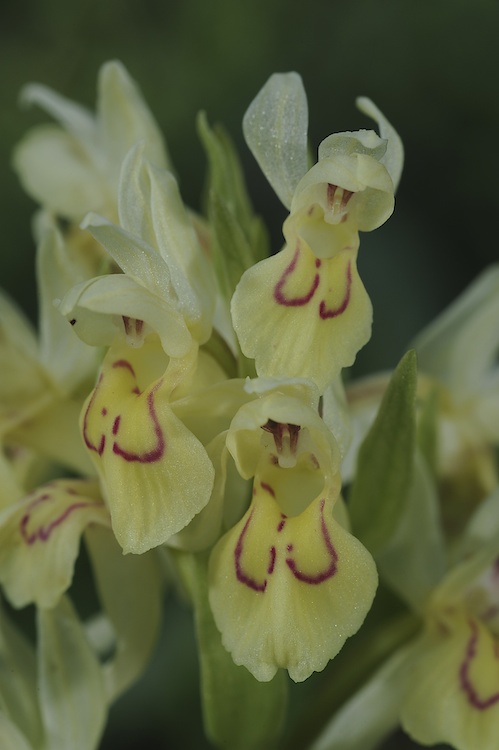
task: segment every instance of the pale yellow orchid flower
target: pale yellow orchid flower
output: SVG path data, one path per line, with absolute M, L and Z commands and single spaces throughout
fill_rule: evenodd
M 342 368 L 352 364 L 358 351 L 370 338 L 372 313 L 371 304 L 357 271 L 356 261 L 359 244 L 358 231 L 371 231 L 384 223 L 393 210 L 395 189 L 400 176 L 403 157 L 400 139 L 373 103 L 366 99 L 359 100 L 359 107 L 379 122 L 381 132 L 388 140 L 371 131 L 348 132 L 331 135 L 320 144 L 317 164 L 307 171 L 307 103 L 301 80 L 296 73 L 273 75 L 247 110 L 244 122 L 245 137 L 265 174 L 290 213 L 284 224 L 285 247 L 280 253 L 255 265 L 244 273 L 232 299 L 233 323 L 244 355 L 255 358 L 257 373 L 262 376 L 306 377 L 315 381 L 322 392 Z
M 171 407 L 172 393 L 195 368 L 197 360 L 195 351 L 189 361 L 168 360 L 156 336 L 149 336 L 140 348 L 129 347 L 124 339 L 117 338 L 104 359 L 96 386 L 89 396 L 82 410 L 80 425 L 85 446 L 101 478 L 106 500 L 110 510 L 113 530 L 124 552 L 142 553 L 165 542 L 184 527 L 209 501 L 214 478 L 214 469 L 201 443 L 175 415 Z
M 335 441 L 316 412 L 317 390 L 309 385 L 286 383 L 274 388 L 241 408 L 234 418 L 228 433 L 227 444 L 241 476 L 253 478 L 253 496 L 250 507 L 239 522 L 218 542 L 211 554 L 209 572 L 209 597 L 216 624 L 222 634 L 222 641 L 236 664 L 245 665 L 259 681 L 271 680 L 278 668 L 286 668 L 294 681 L 303 681 L 314 671 L 321 671 L 341 648 L 346 638 L 358 630 L 371 604 L 377 586 L 377 575 L 373 560 L 367 550 L 339 524 L 332 513 L 341 488 L 338 471 L 339 453 Z
M 14 166 L 26 191 L 46 209 L 78 224 L 88 211 L 97 211 L 112 220 L 116 219 L 118 186 L 121 164 L 128 151 L 139 142 L 144 141 L 147 156 L 157 167 L 169 167 L 169 161 L 162 135 L 137 86 L 120 62 L 112 61 L 104 64 L 99 72 L 97 110 L 96 115 L 40 84 L 30 84 L 23 89 L 21 99 L 23 104 L 35 104 L 43 108 L 58 121 L 59 125 L 43 125 L 33 129 L 18 145 L 14 154 Z

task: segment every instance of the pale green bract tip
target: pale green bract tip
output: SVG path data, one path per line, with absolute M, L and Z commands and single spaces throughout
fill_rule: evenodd
M 356 104 L 359 110 L 377 122 L 379 128 L 381 137 L 387 140 L 387 149 L 384 157 L 380 160 L 385 166 L 393 182 L 394 192 L 396 190 L 400 181 L 404 160 L 404 151 L 402 142 L 398 134 L 379 109 L 368 97 L 357 97 Z
M 243 129 L 245 140 L 269 182 L 284 205 L 289 209 L 297 184 L 308 170 L 307 147 L 308 109 L 306 96 L 301 77 L 295 72 L 272 75 L 248 108 L 243 119 Z

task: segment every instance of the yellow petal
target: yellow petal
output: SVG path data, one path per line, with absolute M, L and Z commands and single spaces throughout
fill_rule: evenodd
M 332 501 L 319 497 L 299 516 L 287 519 L 275 500 L 275 489 L 267 483 L 256 481 L 253 502 L 242 520 L 217 543 L 210 560 L 210 604 L 225 647 L 231 654 L 236 664 L 246 666 L 259 681 L 269 681 L 280 667 L 286 668 L 294 681 L 303 681 L 314 671 L 321 671 L 340 650 L 346 638 L 357 631 L 369 609 L 376 589 L 377 577 L 374 562 L 365 548 L 332 518 Z
M 358 351 L 369 339 L 371 332 L 372 307 L 356 269 L 356 250 L 346 250 L 331 259 L 318 259 L 303 242 L 293 248 L 288 246 L 280 253 L 257 264 L 245 272 L 233 296 L 232 305 L 233 323 L 244 355 L 255 359 L 258 375 L 266 377 L 304 377 L 314 381 L 322 392 L 342 368 L 352 364 Z
M 446 626 L 423 642 L 412 665 L 410 685 L 402 716 L 403 727 L 419 742 L 429 745 L 439 742 L 448 743 L 459 750 L 496 750 L 499 719 L 499 641 L 477 619 L 457 613 L 452 620 L 447 617 Z
M 213 484 L 214 470 L 203 446 L 173 413 L 169 401 L 173 385 L 167 373 L 151 382 L 144 375 L 155 370 L 151 363 L 157 355 L 158 343 L 147 343 L 139 350 L 120 345 L 111 348 L 103 364 L 98 384 L 87 400 L 82 412 L 81 427 L 85 444 L 102 478 L 112 518 L 113 530 L 124 552 L 141 553 L 164 542 L 183 528 L 208 502 Z
M 42 607 L 53 607 L 70 584 L 83 530 L 90 523 L 109 525 L 108 512 L 100 496 L 97 483 L 78 480 L 60 480 L 43 486 L 3 511 L 0 516 L 0 579 L 13 606 L 21 607 L 33 602 Z

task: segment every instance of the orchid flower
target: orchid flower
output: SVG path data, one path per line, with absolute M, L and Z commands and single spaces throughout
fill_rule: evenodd
M 24 105 L 35 104 L 43 108 L 58 121 L 59 125 L 45 125 L 34 128 L 17 147 L 14 156 L 14 166 L 26 191 L 47 210 L 78 225 L 88 211 L 96 211 L 111 219 L 116 218 L 118 184 L 122 161 L 129 150 L 140 141 L 145 141 L 147 158 L 159 167 L 168 168 L 169 160 L 161 133 L 138 88 L 120 62 L 112 61 L 103 65 L 99 73 L 97 111 L 95 116 L 86 109 L 40 84 L 29 84 L 22 91 L 21 100 Z
M 233 323 L 244 355 L 254 358 L 259 376 L 306 377 L 315 381 L 322 392 L 342 368 L 352 364 L 358 351 L 370 338 L 372 313 L 370 301 L 358 274 L 356 264 L 360 231 L 371 231 L 384 223 L 393 211 L 394 194 L 401 172 L 403 155 L 400 139 L 373 103 L 367 99 L 359 99 L 359 107 L 378 122 L 382 137 L 370 130 L 332 134 L 319 145 L 318 162 L 309 170 L 307 160 L 307 104 L 302 82 L 296 73 L 273 75 L 249 107 L 243 123 L 246 140 L 270 183 L 290 213 L 283 226 L 286 244 L 280 253 L 257 264 L 244 273 L 232 299 Z
M 230 652 L 235 663 L 245 665 L 259 681 L 271 681 L 278 668 L 286 668 L 294 681 L 303 681 L 314 671 L 321 671 L 341 648 L 346 638 L 357 631 L 370 607 L 377 585 L 376 568 L 367 550 L 338 523 L 333 513 L 339 496 L 340 480 L 338 472 L 339 454 L 335 441 L 316 412 L 318 393 L 313 384 L 283 382 L 266 388 L 258 398 L 241 407 L 233 420 L 227 436 L 227 444 L 241 476 L 253 479 L 253 496 L 250 506 L 242 518 L 217 544 L 211 554 L 209 572 L 209 594 L 212 611 L 224 645 Z

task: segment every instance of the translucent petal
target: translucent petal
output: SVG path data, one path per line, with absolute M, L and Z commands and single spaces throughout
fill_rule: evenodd
M 414 340 L 413 345 L 417 352 L 421 370 L 447 383 L 458 398 L 465 398 L 474 393 L 480 392 L 487 383 L 490 372 L 495 365 L 499 343 L 499 330 L 497 324 L 499 313 L 499 265 L 494 265 L 485 270 L 465 291 L 424 330 Z
M 52 403 L 56 392 L 55 385 L 49 374 L 39 362 L 38 347 L 36 336 L 29 322 L 20 310 L 6 294 L 0 291 L 0 432 L 4 433 L 38 413 Z
M 308 111 L 306 96 L 301 78 L 297 73 L 273 74 L 248 108 L 243 120 L 243 130 L 246 141 L 263 172 L 285 207 L 290 208 L 294 192 L 299 181 L 308 169 L 307 145 Z
M 77 222 L 88 210 L 105 211 L 108 199 L 106 185 L 90 160 L 88 155 L 72 134 L 65 132 L 56 126 L 44 125 L 32 129 L 17 146 L 14 152 L 13 165 L 26 192 L 43 206 L 56 214 Z
M 40 361 L 52 374 L 62 391 L 67 395 L 75 391 L 78 386 L 87 379 L 93 377 L 95 370 L 95 353 L 81 341 L 55 306 L 72 286 L 84 279 L 88 265 L 80 260 L 64 242 L 61 234 L 53 228 L 46 231 L 38 248 L 37 259 L 37 274 L 40 302 Z
M 33 83 L 25 86 L 21 91 L 20 100 L 22 105 L 27 106 L 35 104 L 43 109 L 56 120 L 77 139 L 91 149 L 95 147 L 96 132 L 94 116 L 86 108 L 66 98 L 42 84 Z
M 398 134 L 375 104 L 368 97 L 359 97 L 356 101 L 357 106 L 362 112 L 376 121 L 379 128 L 381 137 L 387 141 L 387 148 L 386 153 L 381 160 L 385 165 L 392 179 L 395 192 L 399 183 L 403 167 L 404 159 L 404 151 L 402 142 Z
M 167 168 L 169 163 L 162 134 L 137 85 L 129 75 L 122 63 L 118 61 L 111 61 L 104 64 L 99 71 L 97 111 L 103 150 L 114 167 L 114 177 L 117 182 L 122 161 L 129 149 L 142 140 L 145 145 L 147 159 L 158 166 Z

